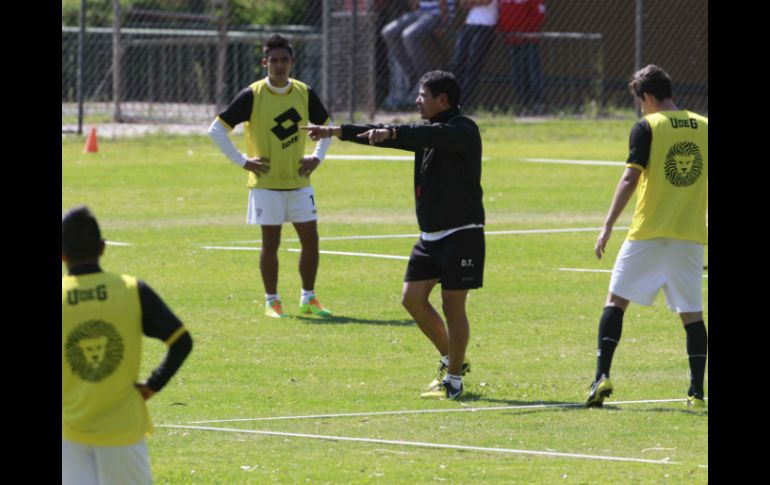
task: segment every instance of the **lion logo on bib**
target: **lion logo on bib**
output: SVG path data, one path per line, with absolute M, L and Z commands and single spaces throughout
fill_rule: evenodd
M 665 175 L 667 180 L 673 185 L 677 187 L 686 187 L 694 184 L 700 176 L 703 170 L 703 160 L 699 149 L 697 145 L 691 142 L 681 142 L 672 146 L 665 158 Z
M 124 340 L 111 324 L 101 320 L 91 320 L 78 325 L 69 335 L 65 346 L 66 358 L 73 372 L 84 380 L 92 382 L 99 382 L 113 373 L 123 359 L 124 351 Z

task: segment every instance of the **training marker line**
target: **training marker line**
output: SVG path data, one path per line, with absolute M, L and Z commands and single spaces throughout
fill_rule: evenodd
M 603 228 L 598 227 L 594 228 L 573 228 L 551 229 L 535 229 L 515 230 L 485 231 L 485 235 L 506 235 L 529 234 L 569 233 L 578 232 L 599 232 Z M 413 238 L 418 238 L 420 234 L 400 234 L 398 235 L 380 235 L 348 236 L 324 237 L 319 238 L 320 241 L 359 240 L 374 239 Z M 235 241 L 229 243 L 231 244 L 249 244 L 260 243 L 262 240 L 246 240 L 244 241 Z M 234 248 L 214 246 L 203 246 L 204 248 L 221 249 L 234 249 Z M 616 231 L 629 229 L 626 225 L 614 228 Z M 284 242 L 299 242 L 299 239 L 285 239 Z
M 196 421 L 189 422 L 189 424 L 223 423 L 230 422 L 265 421 L 280 420 L 317 419 L 349 417 L 359 417 L 374 416 L 420 414 L 450 413 L 457 412 L 473 412 L 534 409 L 579 407 L 584 407 L 584 404 L 572 403 L 565 403 L 561 404 L 544 404 L 522 405 L 479 407 L 473 407 L 438 409 L 411 410 L 370 412 L 326 414 L 248 418 Z M 685 402 L 687 399 L 662 399 L 660 400 L 645 400 L 606 402 L 604 403 L 608 405 L 641 404 L 653 404 L 662 403 Z
M 328 440 L 333 441 L 345 441 L 405 446 L 476 451 L 500 453 L 534 455 L 612 461 L 647 463 L 653 464 L 678 465 L 678 462 L 673 462 L 666 460 L 655 460 L 621 457 L 567 453 L 559 452 L 482 447 L 463 445 L 453 445 L 447 444 L 378 439 L 374 438 L 363 438 L 295 433 L 227 428 L 208 427 L 204 426 L 172 425 L 158 425 L 158 427 L 181 429 L 187 429 L 263 435 Z
M 612 273 L 612 270 L 600 269 L 593 269 L 571 268 L 557 268 L 558 270 L 563 271 L 582 272 L 605 273 Z M 708 274 L 705 274 L 701 277 L 708 279 Z
M 124 242 L 120 242 L 104 240 L 106 245 L 115 246 L 133 246 L 133 244 Z
M 625 166 L 627 162 L 611 161 L 583 160 L 557 159 L 531 158 L 518 158 L 517 160 L 526 162 L 541 163 L 568 164 L 573 165 L 583 165 L 606 166 Z
M 380 254 L 347 252 L 319 250 L 319 254 L 339 255 L 348 256 L 367 257 L 385 259 L 409 260 L 409 257 L 405 256 L 386 255 Z M 226 250 L 254 251 L 258 251 L 262 248 L 246 247 L 237 247 L 215 246 L 202 246 L 203 249 Z M 288 248 L 284 251 L 299 253 L 302 249 Z
M 414 161 L 414 156 L 402 155 L 360 155 L 327 155 L 325 159 L 350 160 L 382 161 Z M 487 161 L 491 159 L 488 157 L 482 157 L 482 161 Z

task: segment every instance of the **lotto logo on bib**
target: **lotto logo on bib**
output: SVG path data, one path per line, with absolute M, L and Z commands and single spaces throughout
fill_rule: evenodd
M 697 145 L 691 142 L 680 142 L 672 146 L 666 156 L 664 165 L 666 179 L 673 185 L 677 187 L 684 187 L 692 185 L 697 181 L 701 174 L 703 169 L 703 160 L 699 149 Z
M 275 118 L 276 125 L 271 130 L 276 137 L 283 142 L 282 147 L 284 149 L 299 140 L 298 131 L 298 124 L 302 118 L 294 108 L 291 108 Z
M 78 325 L 68 336 L 65 348 L 67 362 L 74 373 L 84 380 L 91 382 L 99 382 L 113 373 L 123 359 L 124 351 L 124 344 L 121 336 L 110 323 L 100 320 L 91 320 Z

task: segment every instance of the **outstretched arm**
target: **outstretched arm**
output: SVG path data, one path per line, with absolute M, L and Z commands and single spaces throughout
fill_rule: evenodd
M 400 142 L 397 138 L 397 132 L 395 127 L 387 127 L 380 125 L 352 125 L 330 126 L 316 126 L 310 125 L 299 128 L 307 131 L 311 139 L 316 140 L 335 136 L 344 141 L 350 141 L 362 144 L 376 145 L 381 147 L 401 149 L 411 151 L 416 151 L 415 147 Z
M 319 125 L 309 125 L 307 126 L 300 126 L 300 129 L 307 131 L 309 136 L 313 141 L 317 141 L 335 136 L 340 137 L 341 135 L 341 126 L 327 125 L 323 126 Z

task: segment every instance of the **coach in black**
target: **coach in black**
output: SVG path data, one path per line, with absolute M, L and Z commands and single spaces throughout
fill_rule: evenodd
M 465 354 L 469 339 L 469 324 L 465 307 L 469 290 L 482 287 L 485 250 L 483 226 L 485 217 L 482 200 L 481 173 L 482 145 L 478 125 L 459 110 L 460 88 L 452 73 L 432 70 L 422 77 L 416 102 L 422 118 L 429 121 L 410 125 L 384 126 L 367 125 L 311 126 L 305 127 L 313 141 L 334 135 L 344 140 L 415 152 L 414 185 L 417 219 L 422 234 L 411 252 L 403 288 L 402 303 L 442 356 L 437 377 L 420 397 L 456 399 L 464 392 L 461 377 L 471 368 Z M 442 307 L 447 326 L 429 300 L 430 293 L 440 280 L 442 289 Z

